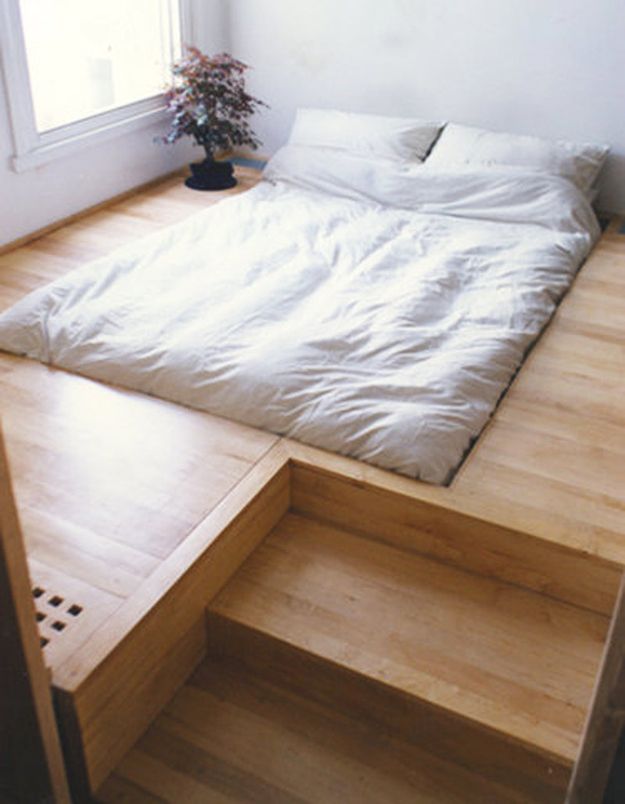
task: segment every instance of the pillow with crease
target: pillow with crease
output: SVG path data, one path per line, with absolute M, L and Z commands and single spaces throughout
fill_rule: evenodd
M 502 133 L 456 124 L 448 124 L 433 149 L 427 161 L 428 166 L 443 167 L 487 167 L 491 166 L 521 168 L 535 172 L 547 173 L 565 178 L 572 182 L 584 193 L 590 194 L 609 151 L 608 146 L 564 141 L 553 141 L 531 136 Z
M 425 158 L 442 127 L 441 123 L 420 120 L 415 118 L 389 117 L 379 115 L 352 113 L 335 110 L 306 108 L 298 110 L 289 139 L 289 145 L 323 148 L 347 151 L 358 155 L 400 161 L 422 162 Z

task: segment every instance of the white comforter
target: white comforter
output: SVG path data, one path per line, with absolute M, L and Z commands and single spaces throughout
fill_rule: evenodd
M 588 201 L 566 180 L 523 173 L 450 172 L 373 163 L 329 151 L 320 157 L 309 149 L 288 147 L 274 157 L 260 186 L 84 267 L 25 298 L 0 317 L 0 347 L 93 377 L 196 407 L 434 483 L 447 482 L 490 415 L 527 350 L 543 328 L 599 232 Z

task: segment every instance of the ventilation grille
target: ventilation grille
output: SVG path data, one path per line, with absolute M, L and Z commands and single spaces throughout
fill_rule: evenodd
M 36 618 L 39 630 L 41 647 L 45 648 L 53 641 L 64 635 L 71 626 L 82 613 L 84 608 L 81 604 L 68 600 L 64 597 L 40 586 L 35 586 L 32 591 L 36 608 Z

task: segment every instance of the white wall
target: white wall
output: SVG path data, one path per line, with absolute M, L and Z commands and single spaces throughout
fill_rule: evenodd
M 227 49 L 252 65 L 250 88 L 271 105 L 256 121 L 264 152 L 274 151 L 286 138 L 297 105 L 315 105 L 392 114 L 413 114 L 538 135 L 609 142 L 613 148 L 600 201 L 603 208 L 625 212 L 625 0 L 383 0 L 192 0 L 196 42 L 208 51 Z M 13 150 L 4 87 L 0 80 L 0 245 L 175 169 L 197 154 L 186 142 L 172 149 L 153 143 L 154 129 L 135 132 L 17 175 L 9 165 Z
M 47 225 L 174 170 L 200 155 L 199 151 L 192 148 L 189 141 L 181 142 L 172 147 L 154 143 L 154 137 L 166 130 L 166 126 L 152 127 L 120 136 L 34 169 L 16 173 L 11 166 L 11 157 L 14 152 L 4 81 L 0 74 L 0 245 L 10 242 Z M 218 0 L 194 0 L 192 7 L 194 38 L 198 45 L 209 50 L 223 48 L 226 18 Z
M 600 205 L 609 210 L 625 212 L 625 0 L 345 0 L 221 0 L 228 8 L 230 36 L 228 45 L 234 55 L 254 66 L 249 87 L 273 107 L 258 118 L 256 129 L 264 141 L 263 151 L 269 153 L 285 142 L 296 106 L 314 105 L 380 113 L 415 115 L 543 136 L 611 143 L 613 151 L 605 173 Z

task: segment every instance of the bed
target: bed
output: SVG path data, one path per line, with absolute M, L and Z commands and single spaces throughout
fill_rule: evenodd
M 463 160 L 461 152 L 472 132 L 414 123 L 372 128 L 369 137 L 362 119 L 344 120 L 324 114 L 298 117 L 290 142 L 272 158 L 258 187 L 82 268 L 23 299 L 0 317 L 0 348 L 79 373 L 188 405 L 432 483 L 448 483 L 489 418 L 533 342 L 538 337 L 600 233 L 589 197 L 604 151 L 560 146 L 557 169 L 536 168 L 536 155 L 511 165 L 491 143 L 485 146 L 489 159 Z M 484 146 L 484 137 L 472 137 L 471 153 Z

